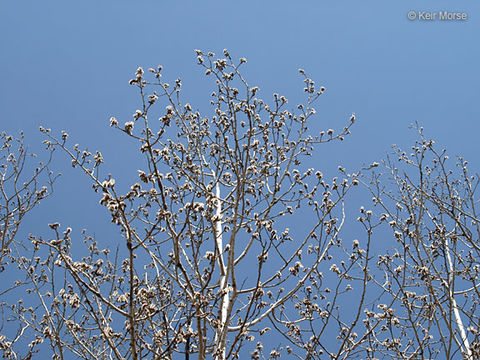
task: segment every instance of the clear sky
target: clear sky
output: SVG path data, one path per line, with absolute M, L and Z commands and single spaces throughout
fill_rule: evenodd
M 247 57 L 246 75 L 251 85 L 258 85 L 264 98 L 270 99 L 273 92 L 285 94 L 293 105 L 302 99 L 302 82 L 296 70 L 301 67 L 318 83 L 327 89 L 317 106 L 319 128 L 340 127 L 355 112 L 358 120 L 351 136 L 342 144 L 329 148 L 330 161 L 320 153 L 321 166 L 345 165 L 351 170 L 383 157 L 392 143 L 409 145 L 414 135 L 407 127 L 416 120 L 424 126 L 428 135 L 447 148 L 451 155 L 463 155 L 478 169 L 479 96 L 480 72 L 480 4 L 473 0 L 457 2 L 440 0 L 410 1 L 241 1 L 65 1 L 2 1 L 0 5 L 0 67 L 2 71 L 0 86 L 0 128 L 14 134 L 23 129 L 32 148 L 38 149 L 41 138 L 37 128 L 42 124 L 56 131 L 67 130 L 73 142 L 103 151 L 110 172 L 118 175 L 126 167 L 133 148 L 122 144 L 123 137 L 107 126 L 111 115 L 128 122 L 139 103 L 138 93 L 127 84 L 138 66 L 146 68 L 163 63 L 166 75 L 173 81 L 178 75 L 183 79 L 185 100 L 202 109 L 208 109 L 206 101 L 213 85 L 195 63 L 194 48 L 220 53 L 227 47 L 234 58 Z M 410 10 L 417 12 L 444 10 L 466 12 L 467 21 L 409 20 L 407 15 Z M 65 173 L 57 189 L 65 197 L 70 188 L 83 189 L 77 182 L 79 174 L 65 167 L 62 156 L 57 156 L 57 170 Z M 74 209 L 63 209 L 62 214 L 80 216 L 85 209 L 80 206 Z
M 79 1 L 52 0 L 32 1 L 0 1 L 0 129 L 15 135 L 23 128 L 30 147 L 40 153 L 42 136 L 37 129 L 42 124 L 59 134 L 62 129 L 70 133 L 71 141 L 103 152 L 108 172 L 128 186 L 136 177 L 137 147 L 108 126 L 108 119 L 115 115 L 121 123 L 130 121 L 139 104 L 137 89 L 127 84 L 139 65 L 147 69 L 162 64 L 169 79 L 182 78 L 184 99 L 202 110 L 209 110 L 207 100 L 214 86 L 196 64 L 194 48 L 219 53 L 226 47 L 234 58 L 246 57 L 248 61 L 245 68 L 247 80 L 261 89 L 260 96 L 270 100 L 273 92 L 285 95 L 293 106 L 302 99 L 303 83 L 296 69 L 303 68 L 326 91 L 317 104 L 318 129 L 341 128 L 354 112 L 358 120 L 344 143 L 322 148 L 322 152 L 315 155 L 315 166 L 334 169 L 340 163 L 351 171 L 384 157 L 392 143 L 410 146 L 415 136 L 408 128 L 415 120 L 425 127 L 426 134 L 448 150 L 451 156 L 461 155 L 470 161 L 472 171 L 480 168 L 478 133 L 480 129 L 480 2 L 476 0 L 449 1 L 441 0 L 404 1 L 367 0 L 322 1 L 318 0 L 168 1 L 153 0 Z M 26 221 L 24 232 L 49 233 L 47 223 L 57 221 L 78 231 L 83 227 L 100 237 L 117 233 L 106 214 L 86 178 L 72 168 L 63 154 L 57 153 L 53 169 L 64 174 L 57 184 L 55 197 L 47 200 Z M 465 12 L 468 18 L 464 21 L 447 21 L 419 19 L 427 13 L 441 10 Z M 413 10 L 417 18 L 410 21 L 407 14 Z
M 129 186 L 138 168 L 136 146 L 108 126 L 108 119 L 115 115 L 123 124 L 140 105 L 137 90 L 127 84 L 139 65 L 146 68 L 164 65 L 165 75 L 173 81 L 178 75 L 182 78 L 184 99 L 202 110 L 209 111 L 207 100 L 214 85 L 196 64 L 194 49 L 217 52 L 227 47 L 234 58 L 247 57 L 246 76 L 250 84 L 261 87 L 260 96 L 270 100 L 273 92 L 286 95 L 292 106 L 302 100 L 303 83 L 296 69 L 304 68 L 310 77 L 327 89 L 317 105 L 318 129 L 341 128 L 353 112 L 358 120 L 349 137 L 341 144 L 321 148 L 313 160 L 315 167 L 332 169 L 341 164 L 351 171 L 384 157 L 391 144 L 411 145 L 415 135 L 408 128 L 415 120 L 425 127 L 426 133 L 447 149 L 451 156 L 461 155 L 469 160 L 473 170 L 480 168 L 478 135 L 480 128 L 480 86 L 480 3 L 473 0 L 457 2 L 440 0 L 408 1 L 241 1 L 70 1 L 2 1 L 0 5 L 0 70 L 0 129 L 14 134 L 23 128 L 31 148 L 37 152 L 43 139 L 38 130 L 41 124 L 56 132 L 67 130 L 73 143 L 102 151 L 106 162 L 106 170 Z M 86 178 L 72 168 L 62 154 L 56 154 L 54 169 L 64 173 L 56 188 L 57 196 L 45 202 L 35 216 L 28 219 L 37 230 L 58 219 L 66 226 L 85 227 L 98 235 L 105 231 L 105 213 Z M 441 10 L 464 12 L 469 16 L 466 21 L 419 20 L 420 12 L 437 12 Z M 417 20 L 408 20 L 408 12 L 414 10 Z
M 247 57 L 246 75 L 249 83 L 261 87 L 261 97 L 270 99 L 273 92 L 286 95 L 292 105 L 301 101 L 303 84 L 297 72 L 297 68 L 304 68 L 310 77 L 327 89 L 317 105 L 319 128 L 342 127 L 352 113 L 356 113 L 358 121 L 351 135 L 341 144 L 325 148 L 314 158 L 316 167 L 336 167 L 339 163 L 352 170 L 382 158 L 393 143 L 410 145 L 414 136 L 408 126 L 416 120 L 425 127 L 426 133 L 447 149 L 451 155 L 463 155 L 475 170 L 479 168 L 478 150 L 480 79 L 480 2 L 469 0 L 458 2 L 438 0 L 410 1 L 244 1 L 240 2 L 226 1 L 46 1 L 2 1 L 0 5 L 0 69 L 0 129 L 14 134 L 23 128 L 31 148 L 38 151 L 42 137 L 37 130 L 41 124 L 56 131 L 66 130 L 74 143 L 101 150 L 105 157 L 108 170 L 118 178 L 124 170 L 137 168 L 134 146 L 107 125 L 112 114 L 122 122 L 130 120 L 139 103 L 138 91 L 127 84 L 138 66 L 146 68 L 163 64 L 166 76 L 173 81 L 178 75 L 183 79 L 184 99 L 202 110 L 208 110 L 207 101 L 213 85 L 195 63 L 194 48 L 219 53 L 227 47 L 234 58 Z M 86 196 L 94 197 L 86 179 L 69 167 L 65 157 L 58 153 L 54 168 L 65 175 L 56 188 L 60 200 L 68 195 L 75 205 L 67 208 L 53 200 L 46 203 L 39 219 L 52 221 L 51 216 L 70 223 L 82 217 L 86 209 L 105 215 L 100 207 L 84 201 Z M 418 20 L 421 11 L 436 12 L 440 10 L 465 12 L 469 18 L 465 21 Z M 93 217 L 85 226 L 101 232 L 104 218 Z M 417 20 L 409 20 L 407 15 L 412 9 L 417 15 Z

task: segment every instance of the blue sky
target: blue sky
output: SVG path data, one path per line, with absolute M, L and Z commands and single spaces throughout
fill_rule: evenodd
M 108 119 L 115 115 L 121 123 L 129 120 L 140 104 L 137 90 L 127 84 L 139 65 L 146 68 L 164 65 L 165 76 L 172 81 L 178 76 L 182 77 L 184 100 L 208 112 L 208 100 L 213 84 L 196 64 L 194 48 L 219 53 L 227 47 L 234 58 L 247 57 L 245 74 L 250 84 L 261 87 L 260 96 L 270 100 L 273 92 L 286 95 L 292 106 L 303 100 L 303 82 L 296 69 L 303 68 L 326 91 L 317 104 L 317 129 L 342 128 L 352 113 L 356 113 L 357 121 L 350 136 L 342 143 L 321 148 L 312 161 L 320 169 L 335 169 L 339 163 L 351 171 L 384 157 L 392 143 L 410 147 L 415 136 L 408 126 L 416 120 L 425 127 L 426 133 L 447 149 L 451 156 L 462 155 L 469 160 L 473 170 L 480 168 L 477 156 L 480 112 L 478 105 L 480 76 L 479 62 L 480 4 L 472 0 L 460 2 L 433 0 L 419 2 L 353 1 L 330 2 L 322 1 L 180 1 L 81 1 L 3 1 L 0 6 L 0 29 L 1 35 L 0 129 L 14 134 L 23 129 L 31 149 L 41 152 L 39 125 L 52 128 L 53 132 L 68 131 L 71 141 L 103 153 L 106 163 L 105 169 L 127 186 L 134 180 L 139 167 L 136 146 L 108 126 Z M 27 231 L 48 231 L 45 223 L 56 221 L 79 230 L 84 227 L 98 235 L 106 233 L 105 222 L 108 218 L 86 178 L 72 168 L 65 156 L 57 153 L 53 169 L 64 174 L 56 186 L 57 196 L 46 201 L 28 221 Z M 411 12 L 445 10 L 467 12 L 468 21 L 409 21 L 406 13 Z
M 382 155 L 391 143 L 400 143 L 409 135 L 408 124 L 418 120 L 431 135 L 451 151 L 468 157 L 475 154 L 478 110 L 474 105 L 477 98 L 480 74 L 478 70 L 480 22 L 480 6 L 473 1 L 453 2 L 436 0 L 417 2 L 347 1 L 337 2 L 303 1 L 299 2 L 273 1 L 252 2 L 190 1 L 166 2 L 154 1 L 76 2 L 54 1 L 4 1 L 1 6 L 1 49 L 0 62 L 2 70 L 0 119 L 2 128 L 12 133 L 24 128 L 33 143 L 38 136 L 37 128 L 41 123 L 56 130 L 65 129 L 78 141 L 95 148 L 113 135 L 106 122 L 111 115 L 126 118 L 136 109 L 138 98 L 136 92 L 126 84 L 138 66 L 150 67 L 162 63 L 171 78 L 182 77 L 189 100 L 201 107 L 211 86 L 195 63 L 194 48 L 218 52 L 227 47 L 234 57 L 248 57 L 247 75 L 251 84 L 259 84 L 266 99 L 275 91 L 294 99 L 301 91 L 301 82 L 296 70 L 302 66 L 316 82 L 326 86 L 327 92 L 318 106 L 322 121 L 328 126 L 341 123 L 354 111 L 357 115 L 359 123 L 344 150 L 367 162 Z M 409 21 L 406 14 L 411 9 L 465 11 L 470 19 L 462 22 Z
M 58 134 L 63 129 L 70 134 L 71 144 L 77 143 L 104 154 L 107 170 L 125 186 L 135 180 L 138 165 L 137 147 L 108 126 L 108 119 L 115 115 L 121 123 L 131 120 L 140 103 L 137 90 L 127 84 L 139 65 L 147 68 L 162 64 L 168 79 L 182 78 L 184 99 L 202 110 L 208 111 L 208 97 L 214 86 L 196 64 L 194 48 L 219 53 L 226 47 L 234 58 L 247 57 L 245 74 L 249 83 L 261 87 L 260 96 L 270 100 L 273 92 L 285 95 L 293 106 L 302 100 L 303 82 L 297 71 L 301 67 L 326 91 L 317 104 L 318 129 L 342 128 L 354 112 L 358 118 L 351 135 L 343 143 L 321 148 L 313 160 L 318 169 L 335 169 L 340 163 L 352 171 L 384 157 L 393 142 L 408 148 L 415 136 L 408 126 L 416 121 L 425 127 L 426 134 L 448 150 L 451 156 L 461 155 L 470 161 L 472 171 L 480 168 L 478 134 L 480 130 L 480 109 L 477 105 L 480 94 L 480 4 L 477 0 L 366 1 L 168 1 L 150 0 L 128 1 L 7 1 L 0 2 L 0 129 L 16 135 L 23 128 L 30 148 L 42 155 L 40 125 L 48 127 Z M 49 234 L 47 223 L 57 221 L 78 231 L 83 227 L 100 237 L 116 233 L 88 180 L 72 168 L 64 155 L 59 153 L 55 157 L 53 169 L 64 174 L 56 185 L 56 196 L 45 201 L 26 221 L 25 233 Z M 431 21 L 409 20 L 406 13 L 443 10 L 467 12 L 467 21 Z
M 138 66 L 146 68 L 162 64 L 169 79 L 182 78 L 184 99 L 202 110 L 208 110 L 207 100 L 213 85 L 195 63 L 194 48 L 219 53 L 227 47 L 234 58 L 249 58 L 245 71 L 249 84 L 260 86 L 262 98 L 270 99 L 273 92 L 284 93 L 293 105 L 301 101 L 303 84 L 296 70 L 303 67 L 317 83 L 326 86 L 326 91 L 317 104 L 318 129 L 341 128 L 353 112 L 358 120 L 350 136 L 343 143 L 324 148 L 313 160 L 318 168 L 334 168 L 341 163 L 351 171 L 382 158 L 393 143 L 409 146 L 415 136 L 408 126 L 416 120 L 425 127 L 427 135 L 433 138 L 452 155 L 462 155 L 469 160 L 473 169 L 479 169 L 480 163 L 477 157 L 480 111 L 478 106 L 480 75 L 479 62 L 480 4 L 472 0 L 460 2 L 432 0 L 419 2 L 351 1 L 332 2 L 320 1 L 203 1 L 150 1 L 81 1 L 3 1 L 0 6 L 0 29 L 1 35 L 0 129 L 14 134 L 23 128 L 31 148 L 37 152 L 43 139 L 38 130 L 41 124 L 55 131 L 67 130 L 73 143 L 102 151 L 106 161 L 106 170 L 129 183 L 136 174 L 127 171 L 137 169 L 135 147 L 107 125 L 111 115 L 116 116 L 122 123 L 129 120 L 139 105 L 137 90 L 127 84 Z M 72 169 L 62 153 L 56 155 L 54 169 L 65 174 L 56 187 L 57 199 L 47 200 L 31 224 L 39 225 L 56 220 L 87 227 L 94 232 L 103 232 L 106 215 L 100 207 L 87 179 Z M 445 10 L 467 12 L 468 21 L 411 21 L 406 17 L 409 10 L 420 11 Z M 66 206 L 64 199 L 68 196 L 74 206 Z M 85 218 L 85 211 L 100 215 Z

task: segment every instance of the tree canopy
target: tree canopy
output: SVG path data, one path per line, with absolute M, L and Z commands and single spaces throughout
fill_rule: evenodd
M 114 244 L 56 222 L 49 224 L 50 236 L 31 228 L 28 238 L 17 236 L 23 217 L 52 190 L 56 177 L 49 170 L 51 157 L 24 180 L 25 147 L 12 148 L 13 138 L 4 133 L 0 188 L 2 195 L 0 206 L 2 247 L 0 348 L 6 359 L 26 359 L 50 355 L 55 359 L 236 359 L 240 358 L 267 359 L 285 358 L 308 359 L 374 359 L 477 358 L 480 353 L 478 335 L 479 218 L 476 210 L 478 177 L 469 173 L 466 160 L 459 158 L 455 165 L 417 125 L 418 139 L 409 152 L 396 148 L 382 161 L 349 172 L 339 164 L 336 176 L 328 179 L 320 168 L 310 168 L 311 160 L 327 143 L 344 140 L 355 122 L 355 115 L 346 113 L 344 126 L 315 133 L 310 125 L 316 116 L 314 105 L 324 91 L 300 69 L 304 85 L 305 102 L 291 106 L 285 97 L 275 93 L 271 100 L 260 99 L 257 86 L 251 86 L 242 73 L 247 59 L 234 60 L 226 49 L 220 58 L 196 49 L 197 63 L 214 82 L 209 114 L 203 114 L 182 98 L 182 81 L 178 78 L 170 84 L 162 77 L 162 67 L 136 71 L 129 84 L 138 88 L 140 103 L 131 120 L 110 119 L 110 127 L 124 133 L 125 140 L 135 143 L 144 161 L 137 171 L 138 180 L 124 189 L 117 184 L 124 174 L 102 175 L 103 155 L 69 143 L 69 135 L 41 127 L 47 150 L 70 158 L 72 166 L 89 178 L 100 203 L 119 232 Z M 352 192 L 369 195 L 363 206 L 353 210 L 348 198 Z M 344 228 L 355 223 L 359 230 L 354 237 Z M 83 241 L 83 252 L 74 251 L 72 244 Z

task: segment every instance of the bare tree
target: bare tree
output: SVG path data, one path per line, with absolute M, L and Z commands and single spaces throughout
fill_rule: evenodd
M 354 115 L 338 136 L 331 129 L 312 136 L 307 124 L 315 114 L 313 104 L 323 92 L 300 70 L 305 84 L 306 102 L 297 106 L 297 113 L 287 109 L 287 98 L 274 94 L 272 105 L 257 97 L 258 87 L 250 87 L 239 71 L 246 59 L 234 62 L 225 49 L 223 58 L 215 60 L 212 53 L 205 55 L 197 51 L 198 62 L 215 81 L 217 90 L 212 95 L 213 116 L 205 117 L 180 99 L 181 79 L 170 85 L 162 80 L 161 68 L 149 69 L 155 82 L 147 81 L 141 67 L 129 84 L 139 87 L 141 106 L 123 126 L 111 117 L 110 124 L 138 143 L 147 167 L 138 170 L 139 181 L 122 194 L 113 178 L 100 179 L 98 170 L 104 159 L 99 151 L 94 154 L 76 147 L 68 149 L 66 134 L 59 140 L 50 135 L 50 129 L 43 129 L 51 148 L 61 147 L 71 158 L 73 166 L 80 167 L 92 180 L 96 190 L 103 194 L 100 202 L 110 213 L 112 222 L 119 226 L 124 245 L 111 254 L 109 244 L 101 244 L 85 235 L 89 253 L 78 260 L 71 252 L 71 228 L 61 232 L 58 224 L 49 224 L 57 236 L 49 241 L 33 236 L 34 253 L 30 258 L 20 257 L 18 263 L 30 276 L 30 286 L 40 302 L 39 307 L 31 311 L 20 304 L 15 310 L 19 319 L 41 339 L 48 339 L 55 358 L 62 359 L 73 354 L 79 358 L 156 359 L 191 358 L 205 359 L 209 355 L 216 359 L 239 358 L 243 352 L 262 353 L 260 337 L 270 331 L 270 325 L 310 279 L 317 276 L 319 265 L 336 241 L 344 220 L 342 209 L 343 200 L 350 187 L 357 183 L 355 173 L 328 185 L 320 172 L 301 167 L 302 159 L 311 157 L 317 144 L 343 139 L 354 121 Z M 306 215 L 312 220 L 299 227 L 294 226 Z M 165 107 L 163 112 L 153 105 L 162 102 Z M 269 357 L 276 359 L 278 350 L 272 349 Z
M 330 250 L 327 259 L 334 263 L 330 266 L 325 263 L 311 283 L 306 282 L 303 289 L 292 300 L 299 314 L 292 314 L 291 309 L 283 309 L 275 319 L 275 327 L 283 334 L 287 350 L 299 359 L 350 359 L 354 358 L 369 359 L 476 359 L 480 357 L 479 332 L 479 278 L 480 264 L 479 241 L 480 235 L 477 188 L 479 183 L 478 175 L 470 175 L 465 159 L 458 158 L 455 168 L 450 168 L 445 150 L 437 151 L 433 141 L 426 138 L 417 124 L 419 139 L 408 153 L 394 146 L 394 152 L 383 161 L 383 170 L 376 162 L 358 179 L 369 190 L 372 197 L 372 210 L 361 206 L 357 220 L 365 232 L 357 231 L 358 240 L 339 242 Z M 354 219 L 347 219 L 348 227 Z M 286 331 L 278 325 L 284 324 Z M 332 341 L 332 332 L 336 341 Z
M 0 135 L 1 146 L 0 151 L 0 236 L 1 242 L 0 265 L 3 269 L 5 256 L 11 251 L 10 245 L 14 241 L 24 216 L 38 204 L 43 199 L 49 195 L 53 190 L 52 186 L 55 179 L 52 172 L 48 168 L 52 158 L 53 151 L 49 153 L 49 157 L 46 162 L 40 162 L 36 168 L 32 168 L 28 161 L 30 157 L 35 157 L 36 155 L 28 151 L 24 144 L 24 136 L 22 132 L 19 138 L 16 139 L 2 131 Z
M 414 358 L 477 359 L 480 355 L 478 331 L 479 327 L 479 276 L 480 265 L 479 240 L 480 235 L 477 194 L 478 176 L 469 174 L 466 161 L 459 157 L 454 169 L 450 168 L 446 150 L 436 150 L 433 140 L 427 140 L 421 128 L 416 125 L 420 137 L 409 153 L 397 148 L 384 162 L 387 172 L 381 175 L 374 173 L 368 185 L 371 191 L 375 205 L 383 210 L 380 220 L 390 226 L 395 242 L 388 253 L 378 256 L 377 265 L 381 273 L 383 295 L 388 305 L 384 318 L 375 318 L 374 322 L 383 322 L 382 331 L 377 331 L 372 341 L 371 352 L 391 358 L 408 359 Z
M 29 152 L 24 143 L 24 135 L 21 131 L 19 139 L 2 132 L 0 136 L 2 144 L 0 148 L 0 229 L 1 248 L 0 259 L 0 273 L 2 284 L 0 291 L 0 308 L 2 312 L 2 318 L 0 324 L 0 348 L 3 352 L 5 357 L 10 357 L 13 353 L 9 345 L 19 339 L 25 327 L 25 322 L 14 320 L 11 324 L 5 310 L 9 304 L 5 301 L 16 287 L 27 283 L 19 279 L 11 282 L 6 279 L 12 272 L 4 271 L 17 262 L 18 254 L 15 250 L 19 248 L 24 249 L 24 242 L 17 238 L 22 222 L 27 214 L 41 201 L 53 193 L 53 184 L 58 176 L 53 174 L 48 167 L 52 159 L 53 149 L 50 150 L 47 160 L 32 167 L 32 163 L 29 158 L 35 158 L 35 154 Z M 12 337 L 11 342 L 2 333 L 8 331 Z
M 353 115 L 338 135 L 331 129 L 315 134 L 308 127 L 316 116 L 313 104 L 323 93 L 301 69 L 306 100 L 291 110 L 285 97 L 274 94 L 271 104 L 258 97 L 259 89 L 248 84 L 240 71 L 247 59 L 233 60 L 226 49 L 222 58 L 196 50 L 198 63 L 216 83 L 211 97 L 212 115 L 204 116 L 181 98 L 182 81 L 177 78 L 171 86 L 163 80 L 161 65 L 146 75 L 141 67 L 129 83 L 139 89 L 141 105 L 129 122 L 110 118 L 110 124 L 139 146 L 138 182 L 126 185 L 123 177 L 101 176 L 103 155 L 68 144 L 66 132 L 59 139 L 43 128 L 48 149 L 61 149 L 91 180 L 100 202 L 119 231 L 117 240 L 103 241 L 55 223 L 49 224 L 54 238 L 30 235 L 31 254 L 14 247 L 11 256 L 24 280 L 16 282 L 17 300 L 3 303 L 2 312 L 17 328 L 0 336 L 0 346 L 6 358 L 19 359 L 50 352 L 54 359 L 234 359 L 238 358 L 275 359 L 280 357 L 298 359 L 375 359 L 478 358 L 478 221 L 475 193 L 478 179 L 469 175 L 464 161 L 459 159 L 457 170 L 449 170 L 444 152 L 436 152 L 433 141 L 427 141 L 420 129 L 420 139 L 410 155 L 398 150 L 384 161 L 384 171 L 376 162 L 353 174 L 338 166 L 338 176 L 328 181 L 321 172 L 304 164 L 320 151 L 321 144 L 344 139 L 356 119 Z M 354 217 L 346 195 L 359 183 L 373 196 L 372 210 L 363 205 Z M 83 238 L 84 252 L 78 252 L 77 237 Z

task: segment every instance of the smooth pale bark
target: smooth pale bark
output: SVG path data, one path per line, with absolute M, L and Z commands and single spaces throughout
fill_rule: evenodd
M 220 187 L 217 181 L 216 188 L 216 209 L 214 225 L 215 229 L 214 228 L 215 243 L 218 253 L 218 262 L 220 274 L 219 282 L 221 298 L 218 319 L 219 323 L 216 330 L 215 337 L 215 360 L 224 360 L 226 352 L 225 347 L 226 339 L 225 339 L 228 326 L 227 314 L 230 303 L 227 278 L 227 268 L 223 259 L 222 210 Z M 214 178 L 216 178 L 214 173 Z
M 455 298 L 453 292 L 452 288 L 453 284 L 453 275 L 454 273 L 453 264 L 450 253 L 449 246 L 449 242 L 447 237 L 445 240 L 445 245 L 446 253 L 448 261 L 449 269 L 449 282 L 448 287 L 450 300 L 452 303 L 455 319 L 457 326 L 459 330 L 462 342 L 464 348 L 462 351 L 467 357 L 467 359 L 473 359 L 473 358 L 469 343 L 465 330 Z

